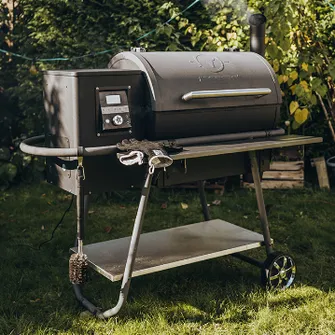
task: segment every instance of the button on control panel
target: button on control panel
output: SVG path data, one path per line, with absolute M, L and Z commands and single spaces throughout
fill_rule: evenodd
M 99 117 L 101 126 L 99 131 L 109 131 L 123 129 L 131 128 L 131 123 L 129 106 L 128 101 L 127 90 L 104 90 L 101 88 L 99 88 L 98 96 L 99 102 Z
M 114 116 L 112 122 L 113 120 L 113 124 L 117 126 L 119 126 L 123 124 L 123 120 L 124 121 L 122 116 L 118 114 L 119 115 Z

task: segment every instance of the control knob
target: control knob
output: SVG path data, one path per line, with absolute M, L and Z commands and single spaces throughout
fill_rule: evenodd
M 113 124 L 117 126 L 119 126 L 123 124 L 123 120 L 124 121 L 122 116 L 120 115 L 115 115 L 112 120 Z

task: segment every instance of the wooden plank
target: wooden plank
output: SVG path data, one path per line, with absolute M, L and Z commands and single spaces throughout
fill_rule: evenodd
M 277 188 L 282 189 L 303 188 L 304 186 L 304 181 L 272 181 L 268 180 L 262 182 L 262 188 L 265 189 L 273 189 Z
M 296 171 L 303 170 L 304 168 L 304 162 L 302 161 L 295 161 L 285 162 L 278 161 L 274 162 L 271 162 L 270 165 L 270 170 L 285 171 Z
M 272 181 L 273 179 L 280 180 L 304 180 L 304 174 L 303 170 L 299 171 L 267 171 L 263 172 L 262 179 L 265 180 L 271 179 Z
M 319 158 L 314 158 L 312 161 L 314 166 L 316 167 L 319 185 L 320 188 L 330 189 L 330 187 L 327 169 L 324 157 L 317 157 Z
M 262 181 L 261 186 L 262 184 L 262 189 L 277 189 L 275 188 L 282 189 L 302 188 L 304 188 L 304 182 L 302 181 L 279 181 L 265 180 L 267 181 Z M 243 183 L 243 187 L 248 188 L 254 188 L 254 184 L 252 183 Z

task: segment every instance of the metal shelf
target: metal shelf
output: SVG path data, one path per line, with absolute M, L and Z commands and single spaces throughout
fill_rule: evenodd
M 171 155 L 174 160 L 178 160 L 213 156 L 229 154 L 241 152 L 245 152 L 279 148 L 303 145 L 319 143 L 323 141 L 322 137 L 305 136 L 297 135 L 285 135 L 281 136 L 277 136 L 262 138 L 258 138 L 246 140 L 206 145 L 192 146 L 185 146 L 183 151 L 179 153 Z
M 262 245 L 264 240 L 262 235 L 221 220 L 217 219 L 149 233 L 141 234 L 132 277 L 156 272 L 172 268 L 239 252 L 259 247 Z M 130 240 L 130 237 L 126 237 L 109 241 L 92 244 L 84 246 L 84 252 L 88 257 L 90 266 L 95 270 L 110 280 L 115 281 L 122 279 L 127 257 Z M 76 248 L 72 248 L 71 251 L 76 252 Z

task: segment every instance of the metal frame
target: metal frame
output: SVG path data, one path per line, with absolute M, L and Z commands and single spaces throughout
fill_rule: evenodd
M 213 145 L 210 152 L 208 146 L 200 147 L 187 147 L 185 151 L 171 157 L 176 160 L 184 160 L 193 158 L 242 152 L 248 152 L 254 184 L 265 248 L 269 257 L 273 252 L 273 244 L 270 234 L 269 226 L 265 207 L 257 158 L 256 151 L 274 148 L 321 142 L 320 138 L 316 138 L 300 136 L 296 138 L 285 137 L 286 139 L 271 138 L 269 142 L 248 143 L 242 142 L 236 144 L 232 143 Z M 114 316 L 118 313 L 126 301 L 129 290 L 141 232 L 150 191 L 153 176 L 148 168 L 145 179 L 130 241 L 130 243 L 118 300 L 115 306 L 103 312 L 86 298 L 82 292 L 82 287 L 78 284 L 73 284 L 75 295 L 79 302 L 88 310 L 99 318 L 104 319 Z M 47 148 L 32 146 L 43 139 L 43 136 L 25 140 L 21 145 L 21 150 L 31 154 L 46 156 L 59 156 L 57 157 L 75 156 L 78 158 L 77 177 L 77 234 L 76 243 L 78 248 L 77 252 L 81 254 L 83 250 L 84 228 L 87 218 L 89 197 L 85 195 L 82 187 L 82 183 L 85 177 L 82 161 L 83 156 L 92 155 L 91 156 L 109 154 L 115 151 L 115 146 L 111 146 L 88 148 Z M 200 201 L 205 221 L 210 221 L 210 216 L 204 187 L 206 181 L 199 181 L 198 186 Z M 262 268 L 265 262 L 260 262 L 241 254 L 235 252 L 234 256 L 244 261 Z
M 255 190 L 259 213 L 259 215 L 266 251 L 267 256 L 273 253 L 273 240 L 271 239 L 268 221 L 265 205 L 261 183 L 259 164 L 258 163 L 256 153 L 255 151 L 249 151 L 249 157 L 251 165 L 252 175 L 255 187 Z M 205 220 L 209 221 L 211 218 L 208 207 L 204 188 L 205 182 L 203 181 L 199 181 L 198 184 L 199 195 L 202 208 L 203 215 Z M 239 253 L 234 253 L 232 256 L 255 266 L 262 268 L 265 263 L 255 259 Z
M 45 135 L 39 135 L 23 140 L 20 145 L 20 149 L 24 152 L 28 154 L 49 157 L 64 157 L 87 156 L 97 156 L 113 154 L 117 151 L 116 145 L 110 145 L 94 147 L 64 148 L 52 148 L 41 146 L 37 146 L 37 144 L 42 144 L 45 140 Z M 286 132 L 280 128 L 278 129 L 260 131 L 255 131 L 239 133 L 235 133 L 206 136 L 201 136 L 193 138 L 189 138 L 173 139 L 172 142 L 177 145 L 182 146 L 204 144 L 228 141 L 234 141 L 260 138 L 264 138 L 283 135 Z M 162 141 L 168 144 L 171 141 Z M 83 151 L 80 153 L 80 148 Z
M 126 264 L 122 281 L 118 300 L 116 305 L 110 309 L 102 312 L 93 304 L 89 300 L 85 298 L 82 292 L 81 286 L 77 284 L 73 284 L 73 286 L 76 297 L 83 306 L 93 314 L 102 320 L 116 315 L 126 302 L 130 286 L 133 268 L 140 236 L 142 229 L 146 208 L 147 205 L 151 187 L 153 174 L 150 173 L 148 169 L 143 187 L 139 204 L 135 220 L 128 253 Z M 83 225 L 80 223 L 77 226 L 79 230 L 77 234 L 81 237 L 83 237 Z M 84 199 L 84 195 L 80 192 L 76 198 Z M 81 202 L 77 200 L 77 207 L 80 203 L 78 211 L 81 212 Z M 82 217 L 78 214 L 77 218 L 77 222 L 80 222 Z M 83 211 L 87 213 L 87 208 Z M 79 244 L 78 249 L 79 251 Z
M 133 268 L 136 257 L 137 249 L 143 224 L 146 208 L 148 201 L 152 180 L 152 175 L 148 169 L 139 204 L 135 220 L 125 268 L 118 299 L 116 305 L 110 309 L 102 312 L 83 295 L 81 286 L 77 284 L 73 284 L 74 291 L 77 299 L 87 310 L 101 319 L 106 319 L 116 315 L 121 309 L 126 302 L 131 282 Z M 249 155 L 254 182 L 263 235 L 267 255 L 272 254 L 272 241 L 270 235 L 269 228 L 260 179 L 259 169 L 256 154 L 253 150 Z M 82 242 L 84 226 L 83 221 L 87 212 L 87 202 L 84 204 L 85 199 L 78 185 L 77 208 L 77 230 L 78 242 Z M 205 191 L 205 181 L 199 181 L 198 184 L 199 195 L 203 214 L 206 221 L 210 221 L 210 216 Z M 260 267 L 264 264 L 241 254 L 236 254 L 233 256 L 252 264 Z M 78 175 L 80 179 L 80 169 Z M 79 252 L 79 244 L 78 249 Z

